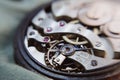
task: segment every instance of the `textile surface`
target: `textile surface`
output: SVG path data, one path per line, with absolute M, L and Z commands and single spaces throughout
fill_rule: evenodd
M 46 77 L 42 75 L 34 73 L 23 68 L 15 64 L 14 60 L 13 51 L 13 43 L 14 35 L 18 25 L 25 16 L 25 15 L 38 6 L 40 6 L 40 5 L 49 1 L 51 0 L 0 0 L 0 80 L 51 80 Z

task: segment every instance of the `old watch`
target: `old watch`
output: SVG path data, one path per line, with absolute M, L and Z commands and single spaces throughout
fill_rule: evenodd
M 104 1 L 82 0 L 58 0 L 41 6 L 36 9 L 29 14 L 24 20 L 19 27 L 15 38 L 15 45 L 14 43 L 15 51 L 15 59 L 16 63 L 30 70 L 39 74 L 42 74 L 52 79 L 59 80 L 120 80 L 119 76 L 120 72 L 120 41 L 119 34 L 120 30 L 119 23 L 118 24 L 119 20 L 116 16 L 120 16 L 118 13 L 117 15 L 113 13 L 114 9 L 117 12 L 119 5 L 119 4 L 108 0 Z

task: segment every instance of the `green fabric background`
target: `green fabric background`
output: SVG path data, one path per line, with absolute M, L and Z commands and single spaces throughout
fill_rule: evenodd
M 0 80 L 51 80 L 46 77 L 45 76 L 36 74 L 21 67 L 15 64 L 13 56 L 13 44 L 14 34 L 18 25 L 23 18 L 24 18 L 26 13 L 27 13 L 41 4 L 42 4 L 46 2 L 51 1 L 49 0 L 0 0 Z

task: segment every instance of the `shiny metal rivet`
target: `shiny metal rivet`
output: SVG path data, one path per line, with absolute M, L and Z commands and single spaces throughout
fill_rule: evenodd
M 60 27 L 62 27 L 67 23 L 64 21 L 60 21 L 59 23 Z
M 51 32 L 52 30 L 51 26 L 50 28 L 49 26 L 47 29 L 47 32 Z
M 44 40 L 44 42 L 48 42 L 49 41 L 49 37 L 45 37 Z

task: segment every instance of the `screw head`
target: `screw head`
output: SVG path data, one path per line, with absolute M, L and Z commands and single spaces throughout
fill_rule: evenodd
M 81 31 L 81 28 L 78 28 L 78 31 Z
M 56 59 L 57 62 L 61 61 L 59 60 L 61 59 Z
M 92 60 L 91 63 L 92 66 L 97 66 L 98 64 L 96 60 Z
M 29 35 L 31 35 L 31 36 L 35 34 L 35 32 L 30 32 Z
M 42 18 L 37 19 L 40 21 L 44 19 Z

